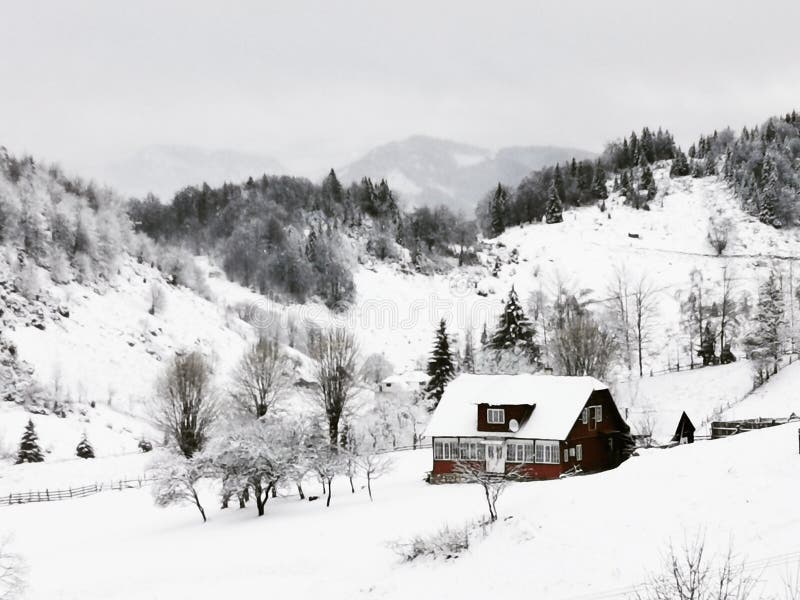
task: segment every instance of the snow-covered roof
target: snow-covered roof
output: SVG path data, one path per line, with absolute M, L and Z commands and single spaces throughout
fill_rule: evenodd
M 646 408 L 637 410 L 629 410 L 627 419 L 634 435 L 646 435 L 649 431 L 653 444 L 669 444 L 675 435 L 682 416 L 685 412 L 696 429 L 700 424 L 699 420 L 695 420 L 690 412 L 679 409 L 661 408 L 657 409 Z
M 524 374 L 514 375 L 474 375 L 464 374 L 449 383 L 424 433 L 428 437 L 468 436 L 485 437 L 514 437 L 528 439 L 565 439 L 578 418 L 583 407 L 593 391 L 607 389 L 606 385 L 592 377 L 574 377 Z M 532 415 L 516 432 L 479 432 L 477 428 L 477 405 L 482 403 L 493 405 L 536 405 Z
M 382 383 L 386 384 L 407 383 L 418 383 L 416 384 L 427 382 L 429 377 L 424 371 L 410 371 L 405 373 L 391 375 L 382 380 Z

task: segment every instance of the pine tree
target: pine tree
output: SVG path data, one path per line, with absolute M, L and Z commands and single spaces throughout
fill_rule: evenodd
M 777 220 L 776 209 L 778 202 L 779 181 L 777 168 L 774 160 L 771 156 L 767 156 L 764 161 L 761 182 L 761 191 L 759 195 L 760 204 L 759 209 L 759 220 L 764 223 L 777 226 L 781 223 Z
M 487 327 L 486 323 L 484 323 L 480 339 L 481 345 L 484 348 L 486 348 L 489 342 L 489 339 Z
M 608 195 L 606 184 L 606 174 L 599 162 L 599 160 L 594 172 L 594 177 L 591 188 L 592 196 L 597 199 L 606 199 Z
M 38 443 L 38 439 L 33 422 L 29 419 L 22 436 L 16 462 L 15 464 L 41 462 L 45 461 L 43 455 Z
M 525 314 L 513 285 L 498 323 L 498 327 L 491 339 L 489 346 L 495 350 L 507 350 L 520 349 L 527 354 L 531 362 L 538 360 L 539 356 L 539 349 L 534 339 L 535 335 L 534 327 Z
M 551 186 L 549 193 L 549 198 L 546 209 L 546 223 L 549 224 L 559 223 L 563 222 L 563 208 L 561 199 L 555 184 Z
M 455 375 L 454 359 L 450 348 L 450 344 L 446 330 L 446 320 L 441 319 L 432 351 L 427 366 L 427 373 L 430 378 L 426 387 L 426 395 L 433 400 L 431 410 L 435 409 L 441 399 L 447 384 Z
M 465 333 L 465 344 L 463 356 L 463 360 L 461 366 L 462 371 L 468 373 L 475 373 L 474 360 L 473 333 L 471 329 L 467 329 Z
M 507 202 L 508 198 L 508 192 L 499 182 L 495 193 L 490 203 L 490 215 L 492 236 L 495 237 L 501 234 L 505 231 Z
M 679 147 L 676 151 L 675 157 L 670 169 L 670 177 L 682 177 L 690 174 L 690 168 L 687 157 Z
M 715 352 L 716 336 L 716 332 L 712 329 L 709 321 L 707 321 L 705 327 L 702 332 L 700 340 L 700 347 L 697 353 L 703 360 L 703 365 L 705 366 L 714 363 L 716 357 Z
M 749 340 L 749 345 L 761 358 L 764 363 L 771 361 L 773 366 L 773 372 L 777 373 L 781 346 L 781 331 L 784 320 L 784 308 L 783 297 L 779 277 L 774 270 L 771 270 L 767 280 L 760 286 L 757 307 L 755 336 Z
M 76 455 L 79 457 L 84 459 L 95 458 L 94 450 L 92 446 L 88 440 L 87 435 L 84 433 L 81 440 L 76 448 Z

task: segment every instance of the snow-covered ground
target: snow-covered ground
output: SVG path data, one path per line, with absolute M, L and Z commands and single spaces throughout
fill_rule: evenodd
M 518 594 L 523 584 L 526 594 L 558 600 L 621 590 L 644 580 L 670 539 L 677 544 L 701 531 L 713 551 L 725 551 L 730 538 L 741 557 L 754 561 L 797 551 L 796 491 L 800 468 L 797 452 L 797 427 L 790 425 L 672 449 L 644 451 L 614 471 L 571 479 L 513 485 L 499 501 L 500 520 L 485 539 L 477 539 L 467 553 L 453 561 L 423 559 L 404 565 L 387 544 L 417 534 L 433 533 L 446 523 L 458 527 L 485 514 L 481 489 L 468 485 L 429 486 L 421 480 L 430 463 L 430 449 L 397 454 L 394 472 L 375 483 L 375 501 L 371 504 L 360 481 L 356 495 L 351 495 L 345 480 L 336 481 L 332 507 L 290 496 L 269 501 L 265 517 L 257 518 L 254 508 L 219 510 L 216 496 L 208 489 L 201 494 L 210 518 L 204 525 L 194 507 L 154 508 L 147 489 L 107 492 L 85 499 L 1 508 L 3 528 L 15 530 L 15 549 L 26 557 L 30 570 L 30 600 L 90 600 L 160 598 L 173 600 L 251 595 L 254 590 L 267 590 L 275 597 L 348 599 L 467 598 Z M 755 573 L 772 586 L 780 583 L 786 564 Z M 64 472 L 84 464 L 64 463 Z

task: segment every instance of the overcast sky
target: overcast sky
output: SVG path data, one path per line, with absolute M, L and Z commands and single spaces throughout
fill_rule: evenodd
M 88 0 L 0 1 L 0 145 L 82 169 L 153 144 L 179 144 L 211 149 L 226 148 L 272 156 L 294 171 L 317 175 L 329 165 L 343 165 L 374 145 L 420 133 L 496 148 L 516 144 L 555 144 L 599 150 L 605 141 L 642 125 L 669 127 L 683 143 L 702 132 L 730 124 L 738 128 L 800 105 L 800 1 L 649 2 L 642 0 L 466 1 L 406 0 L 391 2 L 369 0 L 177 2 Z

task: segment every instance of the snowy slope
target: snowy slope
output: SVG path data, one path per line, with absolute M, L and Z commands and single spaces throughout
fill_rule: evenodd
M 0 404 L 0 438 L 6 447 L 15 444 L 27 419 L 32 418 L 37 426 L 42 445 L 54 459 L 71 457 L 83 431 L 87 433 L 98 456 L 135 451 L 138 440 L 143 436 L 153 440 L 156 434 L 143 418 L 147 412 L 147 405 L 165 363 L 176 351 L 199 350 L 212 359 L 218 380 L 222 384 L 254 333 L 251 327 L 239 319 L 224 299 L 217 302 L 207 300 L 188 289 L 168 285 L 157 270 L 127 258 L 107 290 L 74 283 L 50 287 L 48 293 L 69 310 L 69 317 L 45 321 L 43 329 L 20 324 L 3 334 L 15 343 L 19 357 L 34 366 L 33 376 L 48 393 L 74 409 L 64 419 L 51 415 L 32 415 L 13 403 Z M 164 309 L 149 315 L 151 285 L 157 281 L 165 293 Z
M 254 509 L 220 511 L 210 489 L 201 494 L 211 519 L 204 525 L 193 507 L 155 508 L 146 490 L 110 492 L 79 500 L 4 508 L 4 527 L 16 530 L 16 549 L 26 557 L 31 571 L 30 600 L 170 598 L 174 600 L 246 595 L 254 589 L 268 589 L 275 597 L 316 598 L 322 589 L 331 600 L 375 599 L 504 597 L 518 594 L 522 580 L 527 594 L 557 600 L 624 589 L 645 579 L 667 544 L 704 531 L 710 551 L 724 551 L 732 538 L 739 555 L 752 561 L 798 551 L 795 491 L 800 471 L 796 445 L 797 427 L 786 426 L 668 450 L 647 451 L 611 472 L 571 479 L 513 485 L 499 501 L 500 521 L 484 540 L 476 539 L 470 551 L 454 561 L 426 560 L 404 565 L 388 547 L 388 542 L 438 530 L 445 522 L 457 527 L 486 513 L 480 489 L 467 485 L 429 486 L 420 480 L 430 463 L 430 450 L 398 454 L 394 472 L 375 483 L 375 502 L 371 504 L 363 488 L 351 495 L 345 480 L 336 482 L 332 508 L 287 497 L 269 502 L 266 517 L 256 518 Z M 786 569 L 785 563 L 759 570 L 760 580 L 775 586 Z

